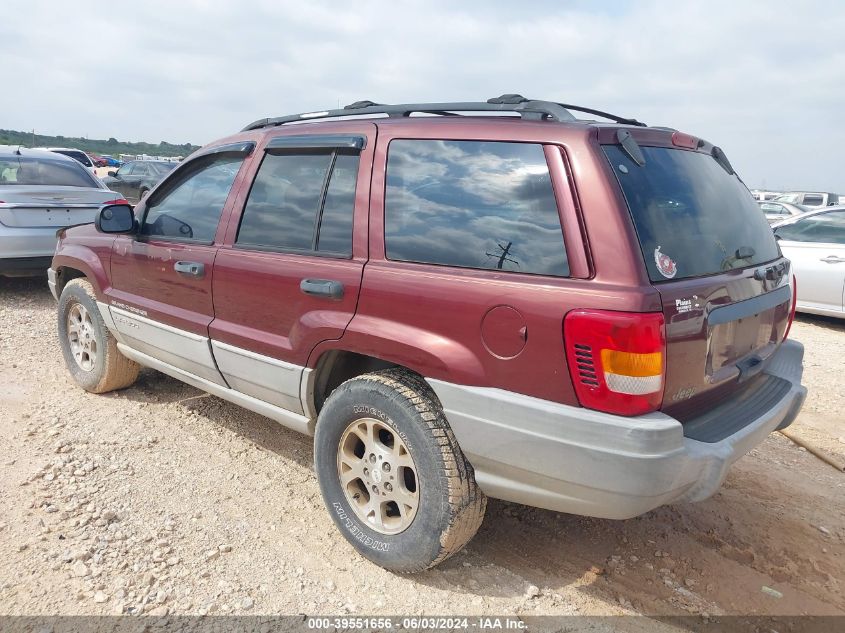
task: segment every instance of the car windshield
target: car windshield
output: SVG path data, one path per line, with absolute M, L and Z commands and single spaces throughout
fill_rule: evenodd
M 166 162 L 155 162 L 153 163 L 149 163 L 155 171 L 159 174 L 165 174 L 172 170 L 178 163 Z
M 658 147 L 641 147 L 646 164 L 639 166 L 617 145 L 604 145 L 603 149 L 620 184 L 631 213 L 651 281 L 700 276 L 755 265 L 776 259 L 779 255 L 777 244 L 763 213 L 738 177 L 730 174 L 710 155 L 698 152 Z
M 77 161 L 54 160 L 21 156 L 2 156 L 0 160 L 0 186 L 13 185 L 42 185 L 84 187 L 98 187 L 97 183 Z

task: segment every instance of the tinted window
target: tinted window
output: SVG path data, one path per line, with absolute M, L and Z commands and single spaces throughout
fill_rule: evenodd
M 241 156 L 217 156 L 210 159 L 199 159 L 192 168 L 188 168 L 175 182 L 156 193 L 155 198 L 148 204 L 145 220 L 141 230 L 142 234 L 173 239 L 212 242 L 214 238 L 221 213 L 243 159 Z
M 134 176 L 145 176 L 149 175 L 149 168 L 147 164 L 139 162 L 135 164 L 131 174 Z
M 823 196 L 816 194 L 804 194 L 802 204 L 809 206 L 819 206 L 823 205 L 824 201 Z
M 310 252 L 314 250 L 350 256 L 352 243 L 352 223 L 359 156 L 323 153 L 295 154 L 266 154 L 251 189 L 243 214 L 236 242 L 241 245 L 272 249 Z M 331 173 L 326 189 L 326 176 L 330 169 Z
M 0 185 L 46 185 L 84 187 L 100 187 L 86 169 L 79 162 L 62 159 L 53 160 L 40 158 L 36 159 L 22 156 L 2 156 L 0 160 Z
M 132 174 L 136 164 L 135 162 L 129 162 L 121 166 L 117 171 L 117 175 L 124 177 Z
M 388 259 L 559 276 L 567 276 L 569 272 L 558 212 L 542 145 L 496 142 L 459 141 L 397 140 L 390 143 L 387 173 L 385 212 L 385 242 Z
M 641 147 L 646 163 L 639 167 L 616 145 L 605 145 L 603 149 L 621 186 L 632 216 L 650 278 L 655 281 L 704 275 L 760 264 L 778 258 L 778 249 L 772 232 L 758 206 L 736 175 L 730 175 L 709 155 L 700 152 L 654 147 Z M 749 256 L 739 259 L 740 249 Z
M 845 244 L 845 211 L 837 211 L 818 214 L 788 225 L 777 228 L 775 232 L 779 238 L 786 240 L 806 242 Z
M 177 164 L 176 162 L 156 162 L 147 164 L 152 171 L 151 175 L 163 175 L 167 173 L 173 169 Z
M 244 211 L 236 243 L 284 249 L 311 250 L 313 245 L 315 224 L 322 196 L 326 174 L 331 164 L 332 156 L 328 154 L 297 155 L 293 154 L 266 154 L 251 189 Z
M 93 166 L 93 164 L 88 156 L 84 152 L 76 150 L 56 150 L 56 154 L 57 153 L 73 158 L 81 163 L 86 166 Z
M 351 155 L 337 155 L 331 176 L 321 217 L 317 251 L 351 255 L 353 216 L 359 157 Z

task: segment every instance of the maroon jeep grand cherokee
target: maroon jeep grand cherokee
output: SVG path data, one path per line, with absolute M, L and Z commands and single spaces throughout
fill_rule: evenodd
M 82 388 L 98 393 L 130 386 L 143 364 L 315 437 L 315 465 L 325 503 L 337 526 L 362 555 L 391 570 L 416 571 L 433 566 L 461 549 L 479 528 L 489 496 L 564 512 L 618 519 L 633 517 L 666 503 L 701 500 L 716 492 L 732 462 L 796 417 L 807 391 L 801 384 L 803 347 L 786 339 L 795 304 L 791 275 L 764 217 L 722 151 L 699 138 L 589 109 L 507 95 L 487 102 L 387 105 L 359 102 L 343 109 L 262 120 L 199 151 L 176 168 L 137 207 L 103 206 L 95 224 L 63 230 L 49 276 L 58 303 L 58 330 L 68 369 Z M 570 110 L 609 120 L 576 120 Z

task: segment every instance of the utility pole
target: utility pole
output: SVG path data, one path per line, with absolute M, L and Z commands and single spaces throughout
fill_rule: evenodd
M 501 270 L 505 261 L 511 262 L 519 266 L 519 264 L 517 260 L 509 258 L 510 249 L 512 246 L 512 241 L 508 242 L 506 246 L 502 246 L 501 244 L 497 243 L 498 248 L 502 250 L 502 254 L 498 256 L 492 253 L 486 252 L 486 255 L 490 257 L 498 257 L 497 269 Z
M 32 134 L 32 142 L 31 147 L 33 147 L 34 148 L 36 143 L 35 138 L 35 130 L 33 127 Z

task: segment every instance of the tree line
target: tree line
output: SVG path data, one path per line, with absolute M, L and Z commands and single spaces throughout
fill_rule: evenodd
M 20 145 L 24 147 L 70 147 L 101 155 L 105 154 L 115 156 L 122 154 L 146 154 L 165 157 L 186 156 L 200 147 L 189 143 L 181 144 L 175 144 L 164 141 L 157 144 L 143 142 L 135 142 L 119 141 L 113 137 L 106 140 L 72 137 L 43 135 L 27 132 L 0 129 L 0 145 Z

